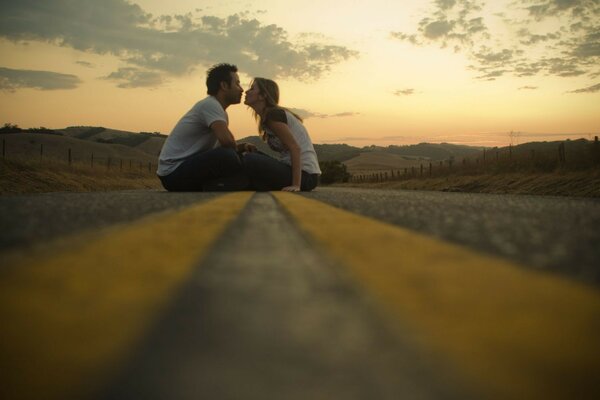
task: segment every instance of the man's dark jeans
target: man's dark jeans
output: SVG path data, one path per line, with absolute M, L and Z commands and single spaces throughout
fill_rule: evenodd
M 259 191 L 275 191 L 292 185 L 292 170 L 291 166 L 275 159 L 261 152 L 244 153 L 243 162 L 245 171 L 250 181 L 251 189 Z M 311 191 L 318 185 L 318 174 L 310 174 L 306 171 L 302 171 L 301 186 L 301 191 Z
M 208 151 L 195 154 L 187 159 L 172 172 L 168 175 L 164 176 L 159 176 L 164 188 L 169 191 L 226 191 L 243 190 L 248 188 L 248 180 L 243 170 L 241 161 L 238 155 L 234 149 L 220 147 Z

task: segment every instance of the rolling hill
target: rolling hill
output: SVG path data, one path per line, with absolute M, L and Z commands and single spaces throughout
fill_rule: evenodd
M 8 124 L 0 130 L 7 147 L 7 157 L 15 156 L 39 159 L 42 145 L 45 158 L 66 159 L 67 150 L 71 147 L 73 160 L 89 161 L 93 152 L 95 159 L 130 159 L 145 163 L 151 162 L 155 164 L 159 153 L 167 136 L 156 132 L 141 132 L 137 133 L 101 127 L 77 126 L 54 130 L 39 128 L 24 130 Z M 444 143 L 439 144 L 421 143 L 413 145 L 367 146 L 361 148 L 343 144 L 314 144 L 320 162 L 336 160 L 343 162 L 351 173 L 408 168 L 419 165 L 448 160 L 473 159 L 480 157 L 485 148 Z M 554 154 L 559 142 L 543 142 L 539 143 L 526 143 L 512 148 L 513 154 L 528 153 L 535 149 L 538 154 L 549 152 Z M 241 138 L 238 142 L 250 142 L 257 146 L 259 150 L 273 156 L 277 155 L 256 135 Z M 567 153 L 574 155 L 578 153 L 579 141 L 567 141 Z M 508 152 L 508 147 L 496 149 L 485 149 L 502 154 Z

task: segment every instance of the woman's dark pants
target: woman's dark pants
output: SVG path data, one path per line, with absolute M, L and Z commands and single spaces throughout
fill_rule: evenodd
M 291 166 L 277 160 L 263 153 L 257 152 L 245 153 L 242 158 L 245 171 L 250 181 L 250 189 L 260 191 L 275 191 L 292 185 L 292 170 Z M 301 186 L 301 191 L 311 191 L 318 185 L 318 174 L 312 174 L 302 171 Z

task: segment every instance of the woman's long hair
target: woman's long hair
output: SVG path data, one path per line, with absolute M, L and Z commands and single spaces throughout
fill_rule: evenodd
M 257 77 L 252 80 L 251 86 L 255 83 L 260 93 L 265 99 L 265 108 L 262 116 L 253 109 L 253 115 L 258 125 L 258 132 L 264 140 L 265 123 L 264 118 L 272 109 L 282 109 L 289 112 L 302 122 L 302 118 L 292 111 L 284 107 L 279 106 L 279 88 L 276 82 L 272 80 L 264 78 Z

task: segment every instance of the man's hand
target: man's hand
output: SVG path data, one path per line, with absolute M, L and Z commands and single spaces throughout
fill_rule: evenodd
M 240 143 L 238 144 L 237 145 L 237 152 L 240 153 L 254 152 L 257 151 L 257 147 L 254 145 L 250 143 Z
M 288 186 L 281 189 L 281 191 L 294 192 L 299 192 L 301 190 L 299 186 L 294 186 L 293 184 L 292 186 Z

